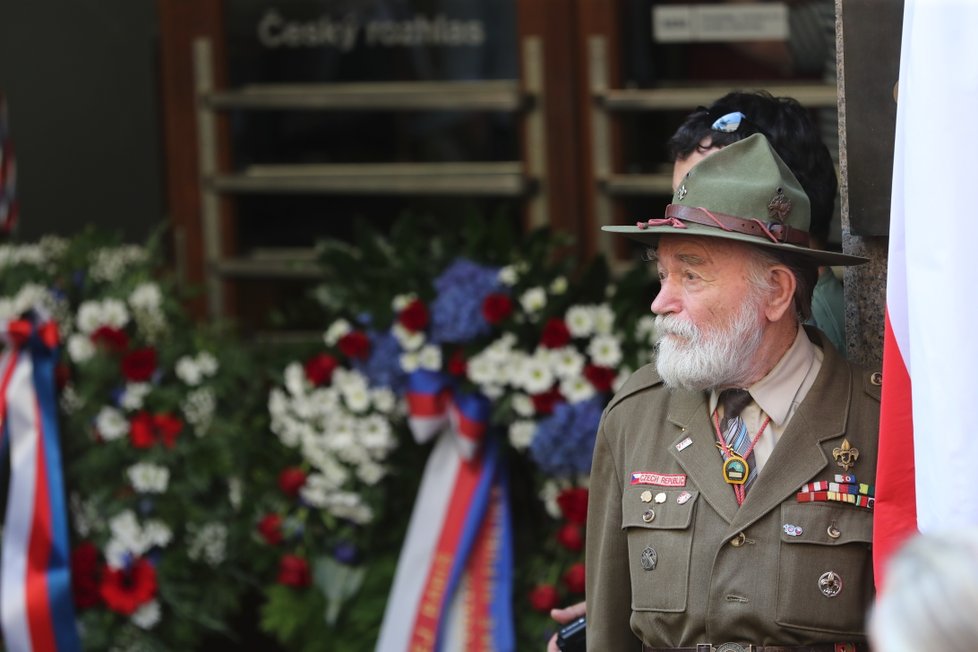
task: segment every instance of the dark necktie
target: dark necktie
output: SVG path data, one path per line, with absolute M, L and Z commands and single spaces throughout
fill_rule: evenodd
M 728 447 L 739 456 L 746 459 L 749 471 L 744 487 L 745 493 L 756 478 L 755 457 L 752 448 L 749 455 L 745 456 L 750 447 L 752 438 L 748 432 L 745 422 L 740 415 L 744 408 L 753 401 L 747 389 L 728 389 L 721 392 L 718 398 L 720 403 L 723 407 L 723 416 L 720 422 L 720 430 Z

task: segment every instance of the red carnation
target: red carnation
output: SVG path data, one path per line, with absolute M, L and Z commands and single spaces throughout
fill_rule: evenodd
M 278 577 L 277 582 L 283 585 L 298 588 L 303 588 L 309 586 L 311 579 L 310 571 L 308 562 L 304 558 L 294 555 L 284 555 L 280 561 Z
M 91 341 L 97 346 L 101 346 L 108 350 L 119 353 L 125 352 L 129 345 L 129 339 L 125 332 L 119 329 L 108 326 L 99 326 L 90 336 Z
M 130 420 L 130 440 L 133 446 L 137 448 L 150 448 L 155 442 L 155 435 L 152 421 L 152 417 L 148 412 L 140 411 L 134 415 Z
M 465 376 L 467 369 L 467 362 L 464 353 L 461 349 L 458 349 L 453 352 L 448 361 L 446 367 L 447 371 L 450 375 L 458 377 Z
M 157 354 L 155 349 L 151 347 L 146 347 L 134 350 L 124 356 L 121 362 L 121 368 L 123 376 L 128 380 L 132 382 L 146 382 L 151 378 L 157 367 Z
M 532 589 L 529 595 L 529 600 L 532 608 L 536 611 L 543 613 L 549 613 L 551 609 L 555 608 L 558 603 L 558 594 L 555 587 L 548 584 L 538 585 Z
M 572 523 L 582 525 L 586 523 L 588 499 L 588 489 L 581 487 L 562 490 L 557 498 L 557 502 L 565 519 Z
M 332 375 L 338 364 L 336 358 L 326 353 L 322 353 L 311 358 L 306 361 L 304 367 L 306 376 L 311 383 L 315 386 L 328 385 L 331 381 Z
M 279 545 L 283 540 L 283 535 L 281 527 L 282 520 L 280 515 L 273 513 L 269 513 L 262 518 L 257 527 L 258 531 L 266 542 L 270 545 Z
M 531 399 L 533 403 L 536 413 L 542 415 L 549 415 L 553 414 L 554 409 L 557 403 L 564 401 L 564 397 L 556 386 L 545 392 L 531 395 Z
M 482 305 L 482 314 L 485 320 L 491 325 L 498 325 L 508 318 L 513 313 L 513 305 L 512 301 L 508 295 L 500 293 L 492 293 L 485 298 Z
M 579 562 L 572 565 L 563 575 L 562 579 L 564 584 L 570 592 L 579 594 L 584 593 L 585 587 L 585 568 L 584 564 Z
M 561 527 L 557 534 L 557 540 L 560 545 L 572 552 L 580 552 L 584 546 L 584 539 L 581 526 L 575 523 L 568 522 Z
M 351 331 L 339 339 L 337 345 L 341 352 L 349 358 L 364 359 L 368 356 L 370 348 L 370 341 L 366 334 L 361 331 Z
M 75 606 L 81 609 L 91 608 L 97 606 L 102 602 L 99 589 L 101 569 L 99 562 L 99 551 L 92 542 L 84 541 L 77 546 L 71 553 L 71 578 L 72 592 Z
M 559 318 L 550 318 L 545 324 L 541 336 L 541 345 L 546 348 L 556 349 L 567 345 L 571 340 L 571 334 L 565 322 Z
M 294 497 L 298 495 L 299 491 L 305 483 L 307 475 L 305 471 L 297 467 L 290 467 L 281 471 L 278 477 L 278 483 L 279 487 L 284 494 L 290 497 Z
M 178 437 L 183 428 L 183 422 L 178 418 L 168 413 L 162 413 L 151 415 L 145 411 L 139 411 L 130 420 L 130 441 L 134 447 L 143 449 L 151 447 L 157 443 L 162 443 L 169 448 L 173 448 Z
M 614 381 L 617 374 L 613 369 L 606 367 L 590 364 L 585 366 L 583 373 L 584 377 L 600 392 L 607 392 L 611 390 Z
M 429 314 L 426 306 L 422 301 L 415 299 L 399 313 L 398 318 L 399 323 L 406 329 L 413 332 L 423 331 L 429 323 Z
M 102 598 L 108 607 L 114 611 L 128 616 L 134 613 L 139 607 L 153 599 L 157 590 L 157 578 L 155 568 L 146 560 L 138 557 L 128 569 L 113 569 L 106 566 L 103 572 L 100 593 Z

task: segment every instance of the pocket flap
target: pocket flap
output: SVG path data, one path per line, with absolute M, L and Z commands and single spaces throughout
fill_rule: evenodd
M 785 503 L 781 507 L 782 522 L 781 541 L 785 543 L 802 543 L 831 546 L 857 542 L 872 543 L 872 512 L 863 508 L 831 503 Z
M 622 529 L 634 527 L 652 529 L 684 529 L 690 526 L 699 491 L 683 489 L 670 489 L 645 485 L 626 486 L 622 499 Z M 649 499 L 643 501 L 643 494 Z

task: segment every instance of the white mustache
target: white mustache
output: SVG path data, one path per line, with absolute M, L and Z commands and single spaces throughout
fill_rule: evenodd
M 692 341 L 698 341 L 701 336 L 701 331 L 695 325 L 688 321 L 679 318 L 673 315 L 657 315 L 654 321 L 656 334 L 660 338 L 666 335 L 674 335 Z

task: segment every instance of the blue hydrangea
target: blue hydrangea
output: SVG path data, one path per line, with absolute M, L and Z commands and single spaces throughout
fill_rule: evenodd
M 529 450 L 531 458 L 543 472 L 553 476 L 562 476 L 589 473 L 595 438 L 601 415 L 607 399 L 603 396 L 596 396 L 588 400 L 573 404 L 560 403 L 556 406 L 552 415 L 540 421 Z
M 463 258 L 458 258 L 433 282 L 438 294 L 431 305 L 431 318 L 430 339 L 437 343 L 451 342 L 456 343 L 467 342 L 490 333 L 491 329 L 482 314 L 482 305 L 487 295 L 504 290 L 498 278 L 499 269 L 480 265 Z
M 353 361 L 353 367 L 367 377 L 370 387 L 386 387 L 397 393 L 402 393 L 405 388 L 407 376 L 401 368 L 399 358 L 402 352 L 399 342 L 389 331 L 381 333 L 374 331 L 367 331 L 371 342 L 370 353 L 366 361 Z

